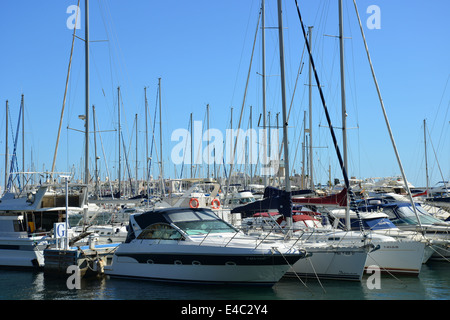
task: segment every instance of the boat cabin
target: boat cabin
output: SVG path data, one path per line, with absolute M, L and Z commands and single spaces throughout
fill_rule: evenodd
M 137 214 L 131 215 L 130 218 L 128 233 L 125 243 L 128 243 L 135 239 L 160 240 L 186 240 L 187 237 L 194 235 L 207 235 L 213 233 L 235 233 L 239 231 L 229 224 L 217 217 L 212 210 L 204 208 L 164 208 Z

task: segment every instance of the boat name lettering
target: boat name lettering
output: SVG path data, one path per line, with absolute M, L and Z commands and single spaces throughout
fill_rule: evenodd
M 246 257 L 246 260 L 249 260 L 254 261 L 259 260 L 261 261 L 266 260 L 266 257 Z
M 393 245 L 389 245 L 387 246 L 383 246 L 384 248 L 389 249 L 398 249 L 399 247 L 400 246 Z

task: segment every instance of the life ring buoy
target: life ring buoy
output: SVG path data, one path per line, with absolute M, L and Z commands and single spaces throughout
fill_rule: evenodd
M 199 202 L 197 198 L 191 198 L 189 202 L 190 209 L 191 208 L 198 208 L 199 206 Z
M 211 203 L 212 209 L 219 209 L 220 207 L 220 201 L 217 199 L 213 199 Z

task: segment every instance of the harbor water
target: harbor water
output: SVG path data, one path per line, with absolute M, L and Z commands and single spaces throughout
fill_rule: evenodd
M 446 262 L 429 262 L 423 266 L 419 277 L 384 275 L 379 276 L 379 288 L 373 286 L 372 274 L 365 274 L 361 282 L 333 281 L 318 281 L 314 279 L 282 278 L 274 287 L 258 287 L 182 284 L 137 280 L 112 279 L 107 277 L 99 278 L 81 279 L 80 289 L 68 289 L 67 278 L 58 278 L 47 275 L 40 271 L 14 270 L 0 270 L 0 300 L 159 300 L 174 300 L 179 301 L 200 300 L 250 300 L 254 301 L 271 300 L 450 300 L 450 264 Z

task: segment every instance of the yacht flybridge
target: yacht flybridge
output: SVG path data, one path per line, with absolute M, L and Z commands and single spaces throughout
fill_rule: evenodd
M 306 252 L 280 242 L 266 241 L 245 235 L 223 220 L 217 217 L 212 210 L 201 208 L 165 208 L 130 216 L 128 236 L 125 242 L 120 245 L 114 254 L 112 264 L 105 267 L 105 274 L 112 277 L 143 278 L 153 280 L 183 282 L 228 284 L 274 285 L 289 269 L 291 265 L 306 256 Z

